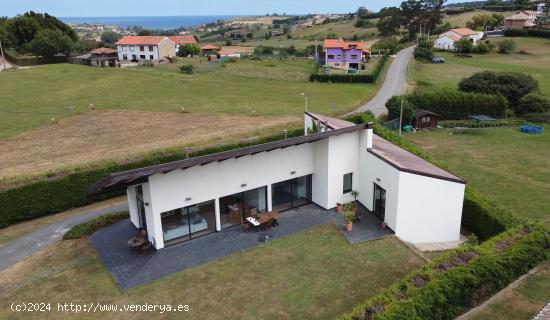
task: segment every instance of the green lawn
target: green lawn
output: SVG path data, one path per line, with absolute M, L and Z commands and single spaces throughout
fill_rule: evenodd
M 512 209 L 515 215 L 542 222 L 545 226 L 550 227 L 550 167 L 549 163 L 550 155 L 550 126 L 546 125 L 544 135 L 530 135 L 519 132 L 518 128 L 503 128 L 471 129 L 461 133 L 457 133 L 451 130 L 436 130 L 429 132 L 418 132 L 405 135 L 406 139 L 420 146 L 426 151 L 433 155 L 435 159 L 445 164 L 453 172 L 465 178 L 469 185 L 503 206 Z
M 339 114 L 349 111 L 367 101 L 374 91 L 374 85 L 320 84 L 307 82 L 307 76 L 311 70 L 311 62 L 307 60 L 289 60 L 281 61 L 239 61 L 217 71 L 187 75 L 165 69 L 171 67 L 153 68 L 118 69 L 96 68 L 68 64 L 48 65 L 2 73 L 0 77 L 0 86 L 2 90 L 0 126 L 0 139 L 34 128 L 46 125 L 57 119 L 71 115 L 66 107 L 74 107 L 76 113 L 88 111 L 91 104 L 98 109 L 111 109 L 180 112 L 183 106 L 189 112 L 211 112 L 244 115 L 298 115 L 303 111 L 304 101 L 299 92 L 308 93 L 311 111 L 327 114 Z
M 412 76 L 417 85 L 417 89 L 422 90 L 428 90 L 436 88 L 457 88 L 457 85 L 460 80 L 473 74 L 484 70 L 522 72 L 530 74 L 539 81 L 541 91 L 550 97 L 550 40 L 538 38 L 510 38 L 516 42 L 516 52 L 511 54 L 502 54 L 496 53 L 476 55 L 472 58 L 456 58 L 453 53 L 439 52 L 434 53 L 438 57 L 442 57 L 446 59 L 445 64 L 436 64 L 416 62 L 412 72 Z M 506 38 L 491 38 L 490 40 L 496 43 Z M 523 51 L 528 54 L 520 53 L 518 51 Z
M 164 278 L 151 284 L 124 292 L 120 291 L 86 240 L 63 241 L 0 274 L 0 319 L 44 319 L 45 313 L 14 313 L 9 310 L 9 302 L 51 302 L 57 306 L 57 302 L 132 304 L 156 303 L 169 304 L 187 304 L 191 307 L 189 313 L 164 315 L 153 313 L 131 313 L 131 319 L 316 319 L 332 319 L 343 312 L 348 311 L 366 298 L 379 292 L 410 271 L 421 266 L 424 262 L 396 238 L 391 238 L 350 245 L 334 224 L 326 224 L 319 227 L 232 255 L 215 262 L 205 264 Z M 79 319 L 96 319 L 101 318 L 128 319 L 130 314 L 118 312 L 113 314 L 81 314 Z M 54 313 L 47 316 L 58 319 L 74 319 L 74 314 Z

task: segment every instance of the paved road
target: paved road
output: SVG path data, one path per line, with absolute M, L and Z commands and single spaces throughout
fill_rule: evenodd
M 363 112 L 369 110 L 377 116 L 383 113 L 386 113 L 385 103 L 394 95 L 404 95 L 405 85 L 407 78 L 408 66 L 413 56 L 414 46 L 401 50 L 395 57 L 389 69 L 382 87 L 378 92 L 375 97 L 366 104 L 358 108 L 353 112 Z
M 42 248 L 62 239 L 63 234 L 73 226 L 101 215 L 125 210 L 129 210 L 127 204 L 122 204 L 100 210 L 90 212 L 79 216 L 73 217 L 57 223 L 41 228 L 25 236 L 16 239 L 0 247 L 0 272 L 8 268 L 14 264 L 30 256 L 38 251 Z

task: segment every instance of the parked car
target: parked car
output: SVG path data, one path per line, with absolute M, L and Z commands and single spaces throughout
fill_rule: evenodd
M 441 63 L 445 63 L 445 59 L 443 58 L 436 58 L 438 57 L 434 58 L 433 57 L 432 62 L 437 64 Z

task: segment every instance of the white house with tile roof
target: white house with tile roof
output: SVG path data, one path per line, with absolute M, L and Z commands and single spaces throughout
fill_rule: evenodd
M 472 30 L 468 28 L 455 28 L 442 33 L 434 43 L 434 47 L 439 49 L 448 50 L 455 50 L 455 42 L 459 41 L 462 39 L 469 39 L 475 46 L 483 37 L 484 33 L 482 32 Z

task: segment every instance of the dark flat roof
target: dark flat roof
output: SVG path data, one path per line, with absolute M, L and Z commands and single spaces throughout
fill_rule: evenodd
M 328 127 L 329 128 L 334 130 L 352 126 L 356 125 L 352 122 L 347 121 L 335 118 L 315 114 L 307 111 L 304 113 L 315 119 L 324 122 Z
M 374 134 L 373 141 L 373 148 L 368 150 L 370 153 L 399 170 L 402 171 L 425 176 L 465 184 L 465 180 L 442 169 L 431 163 L 396 145 Z
M 289 147 L 321 140 L 329 137 L 353 132 L 367 128 L 367 124 L 354 125 L 334 130 L 286 139 L 252 146 L 183 160 L 176 161 L 158 165 L 125 171 L 111 174 L 104 179 L 91 186 L 88 191 L 88 195 L 96 195 L 121 190 L 131 185 L 142 183 L 147 181 L 149 176 L 160 173 L 167 173 L 175 170 L 184 169 L 199 165 L 205 165 L 213 162 L 220 161 L 219 162 L 233 158 L 239 158 L 245 156 Z

